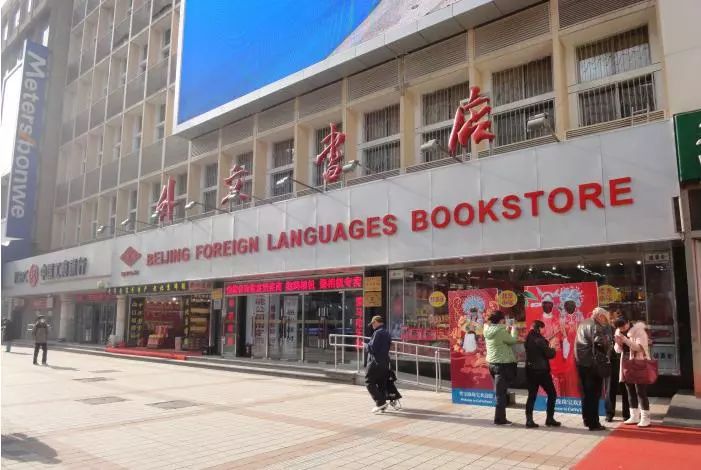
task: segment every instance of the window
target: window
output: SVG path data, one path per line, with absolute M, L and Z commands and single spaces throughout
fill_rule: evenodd
M 240 154 L 235 157 L 235 163 L 244 168 L 248 172 L 243 178 L 244 183 L 240 192 L 242 194 L 248 195 L 250 197 L 252 193 L 253 169 L 253 152 L 246 152 L 241 154 Z M 238 206 L 240 206 L 242 202 L 237 200 L 233 202 Z
M 272 167 L 270 175 L 271 186 L 271 196 L 277 196 L 293 193 L 293 183 L 292 179 L 294 175 L 293 164 L 294 166 L 294 139 L 290 139 L 283 141 L 274 143 L 272 155 Z M 285 177 L 286 180 L 282 181 Z
M 170 53 L 171 39 L 171 29 L 167 27 L 163 32 L 161 39 L 161 49 L 160 54 L 161 60 L 167 60 Z
M 124 87 L 126 83 L 127 78 L 126 61 L 122 60 L 117 60 L 116 65 L 118 72 L 119 79 L 118 86 L 120 87 Z
M 435 139 L 443 149 L 447 148 L 455 113 L 461 101 L 469 96 L 469 83 L 466 82 L 422 95 L 422 126 L 419 131 L 422 144 Z M 435 150 L 423 151 L 424 163 L 448 157 L 443 152 Z M 461 149 L 460 155 L 467 155 L 470 146 Z
M 42 30 L 41 39 L 41 44 L 47 47 L 48 47 L 49 41 L 50 30 L 50 26 L 47 24 L 45 28 Z
M 550 56 L 534 61 L 515 67 L 494 73 L 492 79 L 494 101 L 493 106 L 499 106 L 548 93 L 553 91 L 552 70 L 552 61 Z
M 121 148 L 122 130 L 121 126 L 114 128 L 113 146 L 112 153 L 112 159 L 115 160 L 119 159 L 120 157 Z
M 174 219 L 175 221 L 179 221 L 185 219 L 185 206 L 187 202 L 187 172 L 176 176 L 175 196 Z
M 555 122 L 553 99 L 552 61 L 550 56 L 497 72 L 492 75 L 493 94 L 495 108 L 492 117 L 492 128 L 496 136 L 494 143 L 496 147 L 520 142 L 539 137 L 549 135 L 549 131 L 545 127 L 529 132 L 526 127 L 528 119 L 538 114 L 547 113 L 552 127 Z
M 155 133 L 155 137 L 156 141 L 163 139 L 165 135 L 166 106 L 165 104 L 161 104 L 157 106 L 156 114 Z
M 139 57 L 139 61 L 138 65 L 139 75 L 143 74 L 146 70 L 148 65 L 148 46 L 144 44 L 140 50 Z
M 154 182 L 151 186 L 151 202 L 150 206 L 149 217 L 156 212 L 156 208 L 158 204 L 160 198 L 160 194 L 162 190 L 162 186 L 159 182 Z
M 139 115 L 134 117 L 134 122 L 132 142 L 132 152 L 139 152 L 141 145 L 142 134 L 143 128 L 143 122 L 142 117 L 143 116 Z
M 110 230 L 109 234 L 114 234 L 116 227 L 117 205 L 117 196 L 111 196 L 109 203 L 109 210 L 108 225 Z
M 657 109 L 655 90 L 654 75 L 648 74 L 640 77 L 585 91 L 579 93 L 580 126 L 587 126 L 648 113 Z
M 102 134 L 98 137 L 97 154 L 97 165 L 98 169 L 102 165 L 104 150 L 104 135 Z
M 137 200 L 138 194 L 137 190 L 131 190 L 129 196 L 129 211 L 128 215 L 129 225 L 128 229 L 136 230 L 137 210 Z
M 400 125 L 399 104 L 365 114 L 363 119 L 365 143 L 362 144 L 364 165 L 371 174 L 394 170 L 400 167 L 399 125 Z
M 81 227 L 82 221 L 82 207 L 78 207 L 76 210 L 76 220 L 75 243 L 79 243 L 81 241 L 80 234 Z
M 580 83 L 604 78 L 650 65 L 651 61 L 648 32 L 647 26 L 638 28 L 591 43 L 577 47 L 578 73 Z
M 92 205 L 91 229 L 91 239 L 93 239 L 97 238 L 97 229 L 99 225 L 98 222 L 98 205 L 95 201 Z
M 204 206 L 204 212 L 212 212 L 217 206 L 217 197 L 218 175 L 218 163 L 214 163 L 205 166 L 203 174 L 202 193 L 202 203 Z
M 315 146 L 316 152 L 312 157 L 311 163 L 312 167 L 312 184 L 315 186 L 323 186 L 324 184 L 323 174 L 325 169 L 325 164 L 320 165 L 316 165 L 315 160 L 316 155 L 319 155 L 324 150 L 324 146 L 321 141 L 328 136 L 331 131 L 330 126 L 326 126 L 315 130 Z M 335 123 L 336 130 L 342 133 L 342 123 Z

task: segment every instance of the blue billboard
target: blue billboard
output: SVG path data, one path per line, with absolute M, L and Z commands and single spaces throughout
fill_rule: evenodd
M 187 0 L 185 4 L 184 22 L 181 49 L 179 97 L 177 120 L 179 124 L 187 121 L 322 61 L 332 55 L 352 48 L 381 34 L 389 28 L 410 22 L 445 6 L 445 0 L 273 0 L 263 3 L 245 0 Z
M 37 171 L 39 163 L 39 150 L 43 129 L 44 111 L 48 78 L 48 63 L 49 49 L 41 45 L 28 41 L 25 44 L 17 124 L 12 156 L 12 165 L 7 203 L 6 238 L 11 239 L 31 240 L 37 188 Z

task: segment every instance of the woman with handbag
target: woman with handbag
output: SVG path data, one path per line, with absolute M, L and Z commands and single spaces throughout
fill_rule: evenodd
M 652 378 L 631 371 L 633 364 L 649 361 L 650 357 L 648 343 L 649 339 L 646 330 L 646 324 L 640 320 L 631 326 L 630 322 L 623 317 L 619 317 L 615 322 L 616 329 L 614 350 L 621 354 L 621 364 L 619 370 L 619 380 L 625 384 L 628 393 L 630 408 L 630 418 L 623 423 L 629 425 L 636 424 L 640 427 L 650 427 L 650 420 L 649 401 L 647 393 L 647 386 Z

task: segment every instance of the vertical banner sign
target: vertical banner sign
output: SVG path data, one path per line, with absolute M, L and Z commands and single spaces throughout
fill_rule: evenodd
M 284 308 L 282 319 L 283 324 L 282 331 L 284 339 L 282 353 L 286 355 L 294 355 L 297 348 L 298 324 L 298 296 L 285 296 L 283 302 L 283 310 Z
M 49 50 L 41 45 L 26 40 L 23 63 L 22 80 L 17 125 L 17 130 L 14 144 L 7 213 L 6 237 L 18 239 L 31 239 L 35 200 L 40 141 L 42 136 L 46 86 L 48 79 L 48 60 Z
M 452 397 L 454 403 L 493 406 L 495 402 L 492 381 L 486 360 L 486 347 L 483 335 L 484 326 L 492 312 L 499 309 L 498 302 L 498 290 L 495 288 L 448 291 L 448 303 L 450 326 L 451 367 Z
M 574 353 L 576 330 L 581 321 L 591 316 L 591 312 L 598 304 L 598 287 L 596 282 L 582 282 L 580 283 L 556 284 L 525 287 L 526 307 L 526 322 L 529 329 L 533 321 L 540 320 L 546 325 L 541 332 L 556 350 L 556 356 L 550 360 L 551 373 L 558 397 L 555 411 L 570 413 L 581 413 L 581 397 Z M 544 395 L 538 395 L 535 406 L 535 410 L 545 410 L 546 401 Z

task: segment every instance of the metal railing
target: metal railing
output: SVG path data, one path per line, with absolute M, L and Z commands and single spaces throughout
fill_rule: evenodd
M 399 382 L 410 383 L 417 385 L 428 385 L 420 381 L 420 363 L 433 362 L 435 374 L 433 386 L 436 392 L 442 391 L 442 377 L 441 364 L 449 363 L 450 349 L 445 347 L 429 346 L 421 344 L 398 341 L 392 341 L 392 348 L 390 352 L 390 359 L 394 361 L 394 371 L 399 372 L 399 357 L 412 358 L 415 365 L 415 382 L 397 378 Z M 360 372 L 361 366 L 365 361 L 365 343 L 371 339 L 365 336 L 341 334 L 329 334 L 329 346 L 334 347 L 334 368 L 338 369 L 339 349 L 341 347 L 342 362 L 347 348 L 356 351 L 356 371 Z

